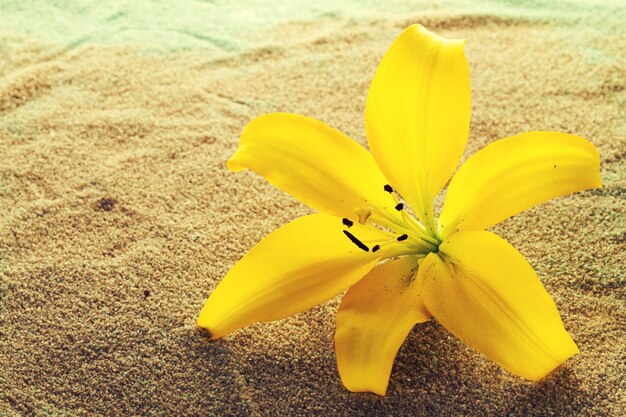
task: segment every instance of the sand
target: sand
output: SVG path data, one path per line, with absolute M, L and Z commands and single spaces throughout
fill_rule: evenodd
M 147 48 L 138 42 L 85 42 L 68 46 L 57 39 L 4 31 L 0 50 L 0 416 L 236 415 L 241 416 L 315 415 L 621 416 L 626 413 L 625 243 L 626 239 L 626 32 L 619 28 L 620 15 L 605 12 L 606 28 L 582 13 L 578 19 L 533 18 L 441 8 L 427 13 L 416 10 L 357 19 L 332 14 L 294 22 L 276 23 L 240 38 L 245 46 L 217 56 L 211 48 Z M 226 171 L 225 162 L 234 151 L 242 128 L 255 116 L 276 110 L 313 116 L 341 130 L 364 145 L 363 112 L 367 89 L 381 56 L 402 28 L 416 21 L 445 36 L 466 38 L 472 79 L 472 124 L 466 157 L 494 140 L 525 131 L 548 129 L 576 133 L 589 139 L 601 150 L 603 188 L 557 199 L 519 215 L 493 228 L 526 256 L 553 297 L 581 352 L 540 383 L 530 383 L 511 375 L 455 339 L 434 321 L 414 328 L 397 356 L 387 396 L 348 393 L 338 377 L 333 347 L 334 316 L 341 297 L 287 320 L 251 326 L 212 343 L 195 330 L 194 322 L 205 299 L 228 270 L 251 246 L 277 227 L 311 210 L 250 172 L 235 174 Z

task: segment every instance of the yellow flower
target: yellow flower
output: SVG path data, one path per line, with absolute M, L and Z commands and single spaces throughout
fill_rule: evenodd
M 293 114 L 269 114 L 256 118 L 245 128 L 236 154 L 228 161 L 228 168 L 234 172 L 249 168 L 319 212 L 293 221 L 268 235 L 234 266 L 208 298 L 197 320 L 213 340 L 251 323 L 276 320 L 299 313 L 348 290 L 337 313 L 335 338 L 338 367 L 344 385 L 351 391 L 370 391 L 384 396 L 395 355 L 412 327 L 433 317 L 459 339 L 518 376 L 538 381 L 579 350 L 564 328 L 556 306 L 523 256 L 503 239 L 485 229 L 524 210 L 555 197 L 582 190 L 601 187 L 598 152 L 590 142 L 570 134 L 554 132 L 530 132 L 496 141 L 470 157 L 451 179 L 440 216 L 436 222 L 432 202 L 453 173 L 466 146 L 470 117 L 469 69 L 464 52 L 465 41 L 444 39 L 415 24 L 404 31 L 385 54 L 370 87 L 365 110 L 367 139 L 372 154 L 340 132 L 316 120 Z M 413 208 L 412 215 L 396 195 Z

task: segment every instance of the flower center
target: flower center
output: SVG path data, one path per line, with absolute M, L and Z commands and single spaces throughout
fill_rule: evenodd
M 345 227 L 343 231 L 344 235 L 361 250 L 376 252 L 384 248 L 386 250 L 385 257 L 392 257 L 404 255 L 412 255 L 425 256 L 429 253 L 438 251 L 441 239 L 435 232 L 431 232 L 418 220 L 407 211 L 403 202 L 399 202 L 391 185 L 385 184 L 382 190 L 390 195 L 389 206 L 379 207 L 359 207 L 354 210 L 355 216 L 354 220 L 343 218 L 342 222 Z M 353 226 L 355 222 L 384 231 L 388 236 L 388 240 L 378 241 L 368 241 L 360 239 L 356 234 L 348 230 Z

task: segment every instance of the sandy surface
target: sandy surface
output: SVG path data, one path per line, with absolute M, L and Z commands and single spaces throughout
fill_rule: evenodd
M 68 48 L 55 41 L 4 32 L 0 53 L 0 415 L 239 415 L 243 416 L 324 415 L 620 416 L 626 413 L 625 249 L 626 235 L 626 33 L 592 25 L 588 19 L 556 21 L 439 10 L 432 13 L 409 12 L 362 19 L 329 16 L 302 23 L 285 23 L 254 33 L 254 45 L 220 58 L 204 49 L 147 51 L 136 44 L 87 42 Z M 529 130 L 551 129 L 579 134 L 591 140 L 601 151 L 604 188 L 561 198 L 523 213 L 494 228 L 525 255 L 549 290 L 581 352 L 542 382 L 533 384 L 514 377 L 456 340 L 434 321 L 414 328 L 397 356 L 387 397 L 347 392 L 338 377 L 333 348 L 334 317 L 340 298 L 283 321 L 252 326 L 211 343 L 194 330 L 195 319 L 206 297 L 228 270 L 252 245 L 277 227 L 310 210 L 251 173 L 231 174 L 223 165 L 236 148 L 240 131 L 254 116 L 273 111 L 288 111 L 319 118 L 364 144 L 363 113 L 366 92 L 379 60 L 403 27 L 417 21 L 445 36 L 466 38 L 472 77 L 472 128 L 466 156 L 493 140 Z

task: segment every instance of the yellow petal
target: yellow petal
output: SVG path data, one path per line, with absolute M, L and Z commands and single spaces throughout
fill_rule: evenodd
M 335 340 L 338 368 L 343 382 L 347 389 L 354 392 L 370 391 L 380 395 L 385 395 L 394 359 L 398 350 L 414 324 L 428 320 L 430 316 L 417 292 L 416 274 L 418 267 L 417 259 L 412 257 L 404 257 L 378 266 L 354 286 L 349 289 L 343 300 L 337 315 Z
M 597 149 L 587 140 L 574 135 L 556 132 L 528 132 L 492 143 L 469 158 L 459 169 L 451 181 L 447 191 L 445 202 L 439 220 L 440 233 L 448 235 L 456 230 L 479 230 L 487 228 L 526 209 L 555 197 L 591 188 L 601 188 L 599 167 L 600 161 Z
M 542 285 L 532 268 L 518 251 L 507 242 L 496 235 L 486 231 L 456 232 L 439 247 L 443 257 L 431 252 L 421 264 L 418 276 L 421 286 L 420 290 L 427 308 L 442 325 L 462 341 L 513 373 L 531 380 L 539 380 L 570 357 L 579 352 L 577 346 L 564 328 L 555 304 Z
M 371 155 L 363 147 L 340 132 L 314 119 L 293 114 L 276 113 L 261 116 L 253 120 L 244 130 L 237 153 L 228 161 L 228 168 L 235 172 L 247 168 L 263 176 L 273 185 L 287 192 L 318 211 L 358 221 L 355 210 L 387 206 L 392 209 L 396 201 L 383 189 L 387 182 Z
M 406 29 L 395 41 L 382 60 L 370 87 L 366 105 L 366 129 L 368 142 L 375 159 L 388 179 L 412 206 L 423 223 L 427 223 L 425 217 L 431 209 L 431 201 L 447 182 L 457 165 L 466 145 L 470 118 L 470 89 L 468 64 L 463 49 L 465 41 L 444 39 L 426 30 L 420 25 L 413 25 Z
M 374 253 L 361 250 L 344 235 L 341 219 L 323 214 L 316 214 L 297 219 L 273 232 L 249 251 L 227 274 L 208 298 L 198 318 L 198 326 L 207 330 L 214 339 L 252 323 L 276 320 L 308 309 L 337 295 L 355 283 L 372 269 L 383 251 Z M 350 228 L 351 233 L 362 240 L 387 239 L 387 235 L 376 229 L 356 224 Z

